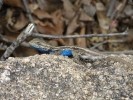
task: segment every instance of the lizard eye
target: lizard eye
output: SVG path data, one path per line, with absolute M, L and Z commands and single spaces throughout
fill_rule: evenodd
M 37 44 L 40 44 L 40 42 L 37 42 Z

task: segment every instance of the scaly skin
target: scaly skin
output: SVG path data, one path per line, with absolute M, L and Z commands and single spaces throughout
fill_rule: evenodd
M 56 51 L 60 51 L 64 49 L 70 49 L 74 51 L 72 52 L 78 52 L 84 54 L 82 53 L 86 54 L 84 53 L 88 54 L 88 53 L 92 55 L 99 56 L 104 56 L 104 54 L 98 53 L 90 50 L 86 48 L 83 48 L 75 46 L 60 46 L 58 47 L 52 46 L 47 43 L 43 40 L 41 39 L 36 38 L 32 40 L 28 43 L 33 47 L 36 48 L 40 48 L 50 51 L 48 50 Z
M 28 43 L 32 46 L 30 47 L 39 48 L 40 48 L 51 53 L 52 52 L 54 52 L 54 54 L 59 54 L 60 51 L 64 49 L 71 49 L 73 51 L 74 55 L 74 60 L 81 59 L 79 58 L 80 56 L 83 60 L 88 59 L 93 61 L 96 60 L 100 59 L 104 59 L 108 61 L 113 61 L 121 63 L 128 66 L 129 68 L 133 68 L 133 65 L 125 60 L 119 57 L 108 56 L 108 55 L 102 53 L 98 53 L 90 50 L 86 48 L 84 48 L 73 46 L 60 46 L 58 47 L 52 46 L 48 44 L 43 40 L 41 39 L 36 38 L 32 40 Z M 86 55 L 85 58 L 83 58 L 85 57 L 81 55 L 84 54 Z

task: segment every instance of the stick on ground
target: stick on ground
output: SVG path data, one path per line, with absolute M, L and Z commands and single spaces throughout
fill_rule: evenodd
M 1 60 L 6 60 L 12 53 L 20 44 L 21 43 L 28 37 L 32 34 L 32 30 L 34 29 L 34 24 L 29 24 L 24 31 L 23 30 L 17 38 L 16 41 L 15 41 L 8 47 L 3 55 L 2 54 Z

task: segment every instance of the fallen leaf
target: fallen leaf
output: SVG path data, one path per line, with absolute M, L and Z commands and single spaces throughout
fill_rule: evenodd
M 93 21 L 93 18 L 88 15 L 83 11 L 81 11 L 79 19 L 81 21 Z
M 85 5 L 90 5 L 90 4 L 92 0 L 82 0 L 81 3 Z
M 24 13 L 20 12 L 20 10 L 10 9 L 8 9 L 7 12 L 6 16 L 7 20 L 7 25 L 6 25 L 8 30 L 11 32 L 16 32 L 20 30 L 25 27 L 28 23 L 28 19 L 25 17 Z
M 49 18 L 47 19 L 51 18 L 51 15 L 45 11 L 43 10 L 38 9 L 34 10 L 33 14 L 37 16 L 40 20 L 45 18 Z
M 77 15 L 77 17 L 76 15 L 68 25 L 66 34 L 73 34 L 74 31 L 79 27 L 78 20 L 79 15 Z
M 98 20 L 101 30 L 102 33 L 108 33 L 110 21 L 109 18 L 107 18 L 104 5 L 100 2 L 96 3 L 97 14 Z
M 70 19 L 72 19 L 75 14 L 74 7 L 72 3 L 71 4 L 70 0 L 61 0 L 63 1 L 64 13 L 63 13 L 65 18 Z
M 4 3 L 11 6 L 16 7 L 24 8 L 22 7 L 24 7 L 22 1 L 23 0 L 3 0 Z
M 94 7 L 91 3 L 90 5 L 83 5 L 83 9 L 86 14 L 88 14 L 88 16 L 94 17 L 95 13 L 96 15 L 96 10 L 95 5 Z
M 28 6 L 31 12 L 33 12 L 40 7 L 38 5 L 37 3 L 31 3 L 29 4 L 28 5 Z
M 47 34 L 45 33 L 50 34 L 57 34 L 55 35 L 60 34 L 62 34 L 64 30 L 64 22 L 62 17 L 62 13 L 61 10 L 59 10 L 55 11 L 55 12 L 51 14 L 51 18 L 48 18 L 50 19 L 45 21 L 45 22 L 38 21 L 40 20 L 34 22 L 37 24 L 38 30 L 39 32 L 43 33 Z
M 76 41 L 77 46 L 83 47 L 86 48 L 86 39 L 84 38 L 77 38 Z M 85 35 L 85 26 L 83 27 L 81 27 L 80 34 L 81 35 Z

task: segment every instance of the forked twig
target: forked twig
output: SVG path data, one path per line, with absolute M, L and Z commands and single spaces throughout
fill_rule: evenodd
M 24 31 L 23 30 L 17 38 L 16 41 L 15 41 L 8 47 L 3 55 L 2 54 L 1 60 L 6 60 L 12 53 L 20 44 L 21 43 L 28 37 L 31 35 L 34 28 L 34 24 L 29 24 Z

